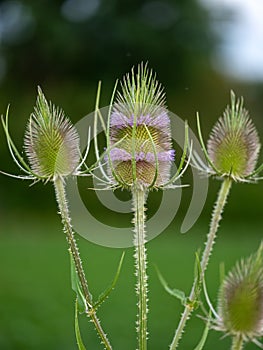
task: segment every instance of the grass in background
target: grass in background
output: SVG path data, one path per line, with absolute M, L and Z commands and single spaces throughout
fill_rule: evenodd
M 74 293 L 70 290 L 69 261 L 66 241 L 61 231 L 59 222 L 55 224 L 45 218 L 33 222 L 27 217 L 23 220 L 15 221 L 15 219 L 2 222 L 0 233 L 0 350 L 29 350 L 33 349 L 66 350 L 77 349 L 73 328 L 74 316 L 73 303 Z M 197 249 L 202 246 L 207 230 L 207 223 L 198 222 L 192 230 L 182 236 L 173 225 L 161 235 L 148 243 L 150 299 L 149 328 L 150 332 L 149 349 L 154 350 L 167 349 L 182 310 L 180 303 L 165 292 L 159 282 L 153 264 L 156 264 L 171 287 L 183 289 L 188 294 L 193 278 L 194 254 Z M 111 296 L 101 307 L 99 314 L 115 349 L 135 350 L 136 344 L 135 323 L 136 315 L 134 283 L 133 249 L 127 249 L 124 264 L 119 281 Z M 227 272 L 240 256 L 247 256 L 257 249 L 261 236 L 258 222 L 253 225 L 240 222 L 226 221 L 221 227 L 217 244 L 206 277 L 210 296 L 215 306 L 217 292 L 219 285 L 219 263 L 224 260 Z M 81 253 L 94 298 L 109 284 L 114 275 L 122 250 L 100 247 L 80 238 L 79 241 Z M 186 329 L 188 336 L 183 339 L 180 349 L 192 350 L 200 339 L 204 325 L 203 321 L 194 316 Z M 101 349 L 91 325 L 85 318 L 81 320 L 81 327 L 84 339 L 88 349 L 97 350 Z M 220 333 L 210 332 L 205 349 L 223 350 L 230 347 L 229 339 L 220 340 Z M 248 345 L 245 350 L 254 349 L 255 345 Z

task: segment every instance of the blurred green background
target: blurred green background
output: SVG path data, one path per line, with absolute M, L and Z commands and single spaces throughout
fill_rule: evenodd
M 22 149 L 24 129 L 35 102 L 37 85 L 41 86 L 48 99 L 61 106 L 74 123 L 93 110 L 98 80 L 103 80 L 101 106 L 108 105 L 116 78 L 120 78 L 134 66 L 144 60 L 156 71 L 159 80 L 165 87 L 169 109 L 187 121 L 195 132 L 195 112 L 200 111 L 205 138 L 229 101 L 229 93 L 232 88 L 238 96 L 242 95 L 262 138 L 263 134 L 263 83 L 263 62 L 249 74 L 249 63 L 243 63 L 246 69 L 236 69 L 242 56 L 238 48 L 238 42 L 225 41 L 231 37 L 234 24 L 242 17 L 237 7 L 227 8 L 217 0 L 218 8 L 200 0 L 130 1 L 108 0 L 18 1 L 0 1 L 0 114 L 4 113 L 10 103 L 10 127 L 17 146 Z M 73 326 L 73 293 L 70 288 L 69 265 L 67 247 L 58 217 L 52 186 L 40 184 L 29 187 L 28 183 L 0 176 L 0 350 L 41 349 L 59 350 L 76 349 Z M 209 223 L 210 215 L 219 185 L 218 181 L 210 180 L 209 193 L 205 207 L 198 221 L 192 229 L 184 235 L 180 234 L 180 226 L 191 197 L 191 189 L 184 190 L 180 209 L 175 219 L 162 234 L 148 244 L 150 285 L 149 350 L 167 349 L 182 309 L 180 303 L 164 292 L 155 273 L 155 263 L 172 286 L 189 291 L 193 278 L 194 252 L 203 245 Z M 262 220 L 261 195 L 263 184 L 238 184 L 233 187 L 220 229 L 218 241 L 207 274 L 207 281 L 211 297 L 215 305 L 219 281 L 219 263 L 224 261 L 228 270 L 238 257 L 247 255 L 256 249 L 262 236 L 261 224 Z M 122 273 L 116 289 L 100 310 L 100 315 L 115 349 L 134 349 L 136 345 L 135 335 L 136 301 L 134 287 L 133 250 L 128 248 Z M 98 246 L 79 238 L 80 248 L 92 290 L 96 296 L 111 282 L 122 250 Z M 204 324 L 199 318 L 193 316 L 181 345 L 181 349 L 193 349 L 200 338 Z M 0 169 L 12 173 L 19 173 L 9 156 L 2 129 L 0 130 Z M 84 318 L 81 323 L 88 350 L 101 349 L 91 326 Z M 229 339 L 220 340 L 221 334 L 211 331 L 205 349 L 229 349 Z M 94 210 L 93 215 L 108 222 L 113 217 L 111 211 L 104 209 L 103 214 Z M 87 191 L 86 195 L 93 208 L 97 208 L 98 199 Z M 224 56 L 229 44 L 237 47 L 235 55 Z M 116 226 L 125 225 L 124 219 L 116 220 Z M 182 180 L 191 182 L 191 171 Z M 263 51 L 263 40 L 257 45 Z M 256 348 L 250 344 L 247 349 Z

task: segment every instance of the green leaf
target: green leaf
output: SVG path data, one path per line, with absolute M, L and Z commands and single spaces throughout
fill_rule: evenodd
M 86 350 L 86 348 L 83 343 L 81 336 L 78 320 L 78 306 L 79 304 L 77 299 L 76 297 L 75 308 L 75 332 L 78 348 L 80 350 Z
M 178 289 L 172 289 L 170 288 L 165 280 L 156 266 L 155 266 L 157 273 L 159 279 L 162 285 L 167 292 L 172 296 L 180 300 L 183 306 L 184 305 L 185 307 L 187 300 L 187 299 L 184 292 Z
M 71 285 L 74 292 L 75 290 L 75 292 L 77 296 L 78 308 L 79 312 L 83 313 L 84 312 L 87 310 L 87 305 L 85 297 L 83 293 L 82 288 L 80 284 L 79 278 L 76 271 L 75 264 L 74 260 L 72 256 L 72 253 L 70 253 L 71 269 Z
M 211 320 L 211 310 L 210 310 L 206 326 L 205 328 L 201 339 L 197 346 L 193 349 L 196 350 L 202 350 L 204 346 L 207 339 L 208 334 L 209 332 Z
M 125 254 L 125 252 L 123 252 L 121 258 L 115 275 L 112 281 L 112 282 L 109 287 L 105 289 L 105 290 L 99 297 L 97 301 L 93 304 L 94 309 L 98 308 L 107 298 L 112 291 L 114 289 L 119 277 L 121 269 Z

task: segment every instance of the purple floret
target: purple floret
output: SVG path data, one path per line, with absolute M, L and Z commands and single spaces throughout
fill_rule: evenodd
M 123 149 L 117 148 L 115 148 L 110 151 L 110 157 L 112 161 L 128 161 L 132 160 L 133 156 L 129 153 Z M 142 151 L 140 152 L 135 153 L 135 161 L 145 161 L 151 163 L 155 163 L 156 161 L 155 154 L 152 152 L 148 152 L 146 153 Z M 174 161 L 175 156 L 175 152 L 174 150 L 170 150 L 168 151 L 158 152 L 157 157 L 158 157 L 158 161 L 168 161 L 166 162 Z
M 136 122 L 136 126 L 142 125 L 146 125 L 148 127 L 154 127 L 163 131 L 164 133 L 170 126 L 170 122 L 169 117 L 167 112 L 165 108 L 160 108 L 158 112 L 159 112 L 158 115 L 154 116 L 149 115 L 141 115 L 137 118 Z M 128 117 L 119 111 L 116 110 L 112 113 L 111 118 L 111 125 L 109 125 L 113 128 L 121 129 L 127 127 L 127 126 L 132 127 L 134 123 L 134 115 Z

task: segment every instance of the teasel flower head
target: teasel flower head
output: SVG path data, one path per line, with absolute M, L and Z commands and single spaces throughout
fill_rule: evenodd
M 257 252 L 246 259 L 236 264 L 236 265 L 224 279 L 219 292 L 217 312 L 212 310 L 215 315 L 215 318 L 212 323 L 212 328 L 222 332 L 235 338 L 239 338 L 244 342 L 253 342 L 261 348 L 263 348 L 263 346 L 258 340 L 263 334 L 263 246 L 262 242 Z
M 256 175 L 263 170 L 263 166 L 256 168 L 256 164 L 258 159 L 260 148 L 261 147 L 257 131 L 250 117 L 248 112 L 243 106 L 243 98 L 236 99 L 234 92 L 231 90 L 231 104 L 225 110 L 223 114 L 215 124 L 210 134 L 206 148 L 202 137 L 199 116 L 197 117 L 199 137 L 208 165 L 207 167 L 196 154 L 194 157 L 194 164 L 200 171 L 209 175 L 215 175 L 221 178 L 228 177 L 235 181 L 247 182 L 259 179 Z
M 9 150 L 15 162 L 26 175 L 10 175 L 14 177 L 36 181 L 42 180 L 45 181 L 51 181 L 56 177 L 60 177 L 64 178 L 72 174 L 76 174 L 80 173 L 80 167 L 82 162 L 80 160 L 79 137 L 75 128 L 65 116 L 63 111 L 47 101 L 39 86 L 37 99 L 35 108 L 29 119 L 25 133 L 24 144 L 24 148 L 29 164 L 27 163 L 17 149 L 9 134 L 8 117 L 8 110 L 5 119 L 2 116 L 2 123 L 6 136 Z
M 112 106 L 109 117 L 108 132 L 108 152 L 106 158 L 108 166 L 108 177 L 113 186 L 125 188 L 130 190 L 136 187 L 144 189 L 153 189 L 163 188 L 173 183 L 181 174 L 179 170 L 175 177 L 171 177 L 171 167 L 175 157 L 175 152 L 172 147 L 172 142 L 170 126 L 170 120 L 165 103 L 165 95 L 162 87 L 151 70 L 148 69 L 147 65 L 140 64 L 136 73 L 133 68 L 131 74 L 127 74 L 124 78 L 121 84 L 121 89 L 117 93 Z M 186 148 L 182 157 L 186 158 Z

